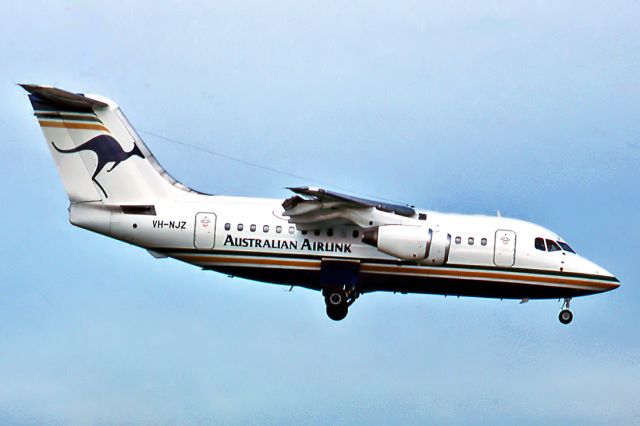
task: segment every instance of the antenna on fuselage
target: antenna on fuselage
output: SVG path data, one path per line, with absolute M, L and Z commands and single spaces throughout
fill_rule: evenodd
M 498 217 L 502 217 L 500 212 L 501 211 L 497 210 L 497 215 Z

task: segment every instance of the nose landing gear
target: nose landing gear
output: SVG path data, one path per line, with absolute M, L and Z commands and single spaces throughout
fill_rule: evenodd
M 326 312 L 329 318 L 335 321 L 339 321 L 343 319 L 347 316 L 349 306 L 356 300 L 359 295 L 355 290 L 345 291 L 347 290 L 342 289 L 323 290 L 325 298 Z
M 573 316 L 573 315 L 570 309 L 570 304 L 571 298 L 565 298 L 562 307 L 562 309 L 559 314 L 559 321 L 563 324 L 568 324 L 572 322 Z

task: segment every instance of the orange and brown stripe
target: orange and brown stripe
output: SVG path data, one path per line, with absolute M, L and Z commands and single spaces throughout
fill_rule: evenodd
M 407 275 L 440 278 L 500 281 L 518 284 L 535 284 L 565 286 L 576 286 L 604 290 L 614 289 L 620 285 L 616 282 L 607 282 L 606 280 L 586 279 L 568 276 L 552 276 L 540 274 L 492 271 L 468 269 L 451 269 L 428 267 L 419 267 L 386 265 L 371 263 L 361 263 L 361 273 L 385 273 L 399 275 Z M 211 265 L 228 265 L 270 267 L 287 267 L 319 269 L 321 264 L 320 260 L 311 260 L 275 258 L 228 256 L 218 256 L 177 254 L 171 256 L 191 263 Z
M 471 270 L 457 270 L 446 269 L 394 266 L 370 264 L 363 264 L 361 268 L 362 272 L 393 273 L 399 273 L 430 276 L 436 277 L 465 278 L 481 280 L 489 280 L 516 281 L 526 283 L 538 283 L 568 285 L 586 286 L 607 289 L 617 288 L 619 284 L 600 281 L 590 280 L 566 276 L 552 276 L 536 274 L 498 272 Z
M 43 127 L 63 128 L 72 129 L 92 130 L 96 130 L 108 132 L 108 129 L 104 125 L 95 123 L 85 123 L 75 122 L 59 121 L 39 120 L 39 124 Z
M 38 110 L 34 112 L 42 128 L 43 127 L 64 128 L 70 129 L 91 130 L 108 131 L 99 118 L 93 113 L 65 111 L 42 111 Z
M 266 266 L 308 267 L 320 267 L 320 261 L 314 260 L 282 259 L 284 258 L 255 258 L 247 257 L 225 256 L 216 256 L 216 257 L 192 255 L 175 255 L 176 258 L 191 262 L 224 263 L 230 263 L 242 265 L 256 264 Z

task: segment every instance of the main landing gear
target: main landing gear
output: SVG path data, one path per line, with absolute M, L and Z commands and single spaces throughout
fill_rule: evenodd
M 342 289 L 326 289 L 322 291 L 325 298 L 327 316 L 335 321 L 339 321 L 343 319 L 347 316 L 349 306 L 358 298 L 359 294 L 354 290 L 349 291 Z
M 568 324 L 572 322 L 573 316 L 573 315 L 570 309 L 570 304 L 571 298 L 565 298 L 562 307 L 562 309 L 559 314 L 559 321 L 563 324 Z

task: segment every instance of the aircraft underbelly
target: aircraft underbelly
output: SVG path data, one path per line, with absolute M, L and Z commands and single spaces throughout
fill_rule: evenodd
M 459 279 L 440 277 L 415 276 L 403 277 L 362 272 L 358 286 L 359 291 L 363 293 L 379 291 L 403 293 L 414 293 L 478 297 L 519 299 L 523 298 L 536 299 L 573 297 L 597 293 L 599 291 L 555 286 L 508 282 L 492 281 L 477 279 Z M 207 269 L 233 276 L 267 283 L 298 286 L 316 290 L 322 290 L 320 283 L 320 271 L 285 269 L 267 269 L 232 266 L 208 266 Z

